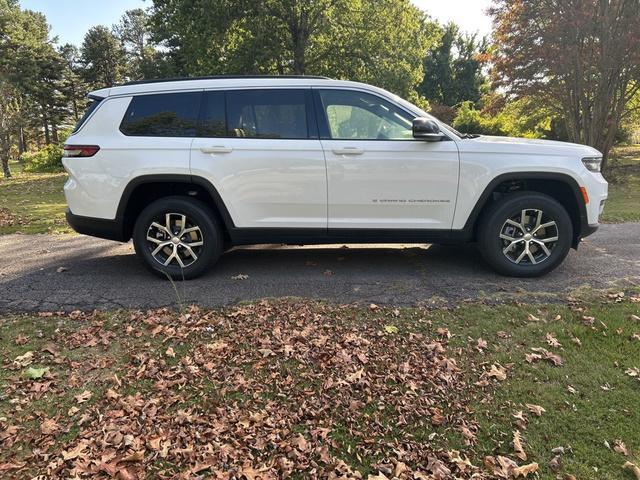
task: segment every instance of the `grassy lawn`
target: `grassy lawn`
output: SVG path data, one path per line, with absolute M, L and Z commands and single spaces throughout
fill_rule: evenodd
M 63 216 L 66 204 L 62 190 L 66 177 L 65 173 L 51 174 L 24 173 L 20 164 L 14 161 L 11 165 L 14 178 L 8 180 L 0 177 L 0 234 L 15 233 L 72 233 Z M 632 221 L 640 221 L 640 146 L 616 148 L 609 175 L 611 180 L 609 195 L 602 221 L 608 223 Z
M 20 164 L 16 162 L 10 164 L 13 176 L 11 179 L 0 178 L 0 234 L 17 233 L 71 233 L 64 216 L 66 203 L 62 189 L 67 177 L 66 173 L 24 173 Z
M 611 162 L 608 177 L 610 181 L 609 190 L 609 197 L 606 204 L 602 221 L 611 222 L 640 221 L 640 145 L 624 147 L 618 147 L 614 152 Z
M 37 474 L 63 478 L 82 476 L 130 478 L 165 478 L 180 472 L 184 477 L 241 478 L 321 477 L 390 479 L 503 478 L 527 478 L 634 479 L 632 472 L 621 467 L 627 462 L 640 464 L 640 295 L 637 290 L 622 296 L 591 293 L 591 297 L 556 305 L 464 305 L 451 309 L 402 309 L 344 306 L 298 301 L 267 301 L 220 310 L 121 312 L 6 316 L 0 319 L 0 475 L 25 479 Z

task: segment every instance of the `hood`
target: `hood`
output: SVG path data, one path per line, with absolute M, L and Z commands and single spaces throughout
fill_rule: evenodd
M 471 152 L 479 151 L 484 152 L 536 154 L 565 156 L 569 155 L 592 156 L 601 156 L 602 154 L 597 150 L 589 146 L 566 142 L 536 139 L 530 139 L 510 137 L 488 136 L 481 136 L 476 138 L 461 140 L 459 143 L 460 151 Z

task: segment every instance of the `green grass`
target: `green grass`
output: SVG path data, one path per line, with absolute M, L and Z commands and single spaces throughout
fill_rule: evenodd
M 609 170 L 606 175 L 609 180 L 609 195 L 602 218 L 606 222 L 615 223 L 619 222 L 640 221 L 640 145 L 616 148 L 610 161 Z
M 266 359 L 254 350 L 263 342 L 301 331 L 304 320 L 286 321 L 293 312 L 310 311 L 322 324 L 320 332 L 359 332 L 376 352 L 365 368 L 377 372 L 387 351 L 401 357 L 407 347 L 407 361 L 417 361 L 416 339 L 427 345 L 438 339 L 463 373 L 455 381 L 464 386 L 432 397 L 447 418 L 464 418 L 469 425 L 478 425 L 477 442 L 467 446 L 455 425 L 432 426 L 430 421 L 400 425 L 390 393 L 401 395 L 410 386 L 394 375 L 384 381 L 388 388 L 380 398 L 372 396 L 354 418 L 355 412 L 332 404 L 331 453 L 365 475 L 375 472 L 381 456 L 362 447 L 373 421 L 384 428 L 368 433 L 388 442 L 411 438 L 436 450 L 460 450 L 480 467 L 486 455 L 503 455 L 515 459 L 511 442 L 515 426 L 513 414 L 527 410 L 526 403 L 542 406 L 546 411 L 540 418 L 528 413 L 528 427 L 522 431 L 527 461 L 540 463 L 540 478 L 557 478 L 548 466 L 554 447 L 565 448 L 559 475 L 571 474 L 580 479 L 606 480 L 634 478 L 620 468 L 625 461 L 640 463 L 640 380 L 625 372 L 640 367 L 640 319 L 640 293 L 629 291 L 621 302 L 600 292 L 590 292 L 569 304 L 541 305 L 501 305 L 467 304 L 451 309 L 377 309 L 350 307 L 328 307 L 320 303 L 277 301 L 239 307 L 249 313 L 227 317 L 234 309 L 197 312 L 190 318 L 162 311 L 135 316 L 123 311 L 79 317 L 0 316 L 0 421 L 21 425 L 17 443 L 0 453 L 0 462 L 30 460 L 31 438 L 38 438 L 39 417 L 57 418 L 66 428 L 47 448 L 54 456 L 88 433 L 77 421 L 84 413 L 100 426 L 98 414 L 113 407 L 104 397 L 108 387 L 118 390 L 121 395 L 140 395 L 146 401 L 165 394 L 165 415 L 158 415 L 159 426 L 170 428 L 170 418 L 181 410 L 194 409 L 201 417 L 218 409 L 260 411 L 268 405 L 296 413 L 300 397 L 313 404 L 334 390 L 321 387 L 326 378 L 342 379 L 339 364 L 319 376 L 315 362 L 329 362 L 334 341 L 343 342 L 345 333 L 340 333 L 326 345 L 327 356 L 317 349 L 313 362 L 274 355 Z M 12 360 L 28 351 L 34 352 L 33 367 L 49 367 L 53 381 L 49 391 L 37 395 L 24 375 L 27 367 L 16 368 Z M 202 369 L 213 361 L 218 372 L 187 379 L 160 392 L 155 380 L 184 377 L 184 367 L 195 363 Z M 541 346 L 563 358 L 561 367 L 546 361 L 528 363 L 524 355 Z M 477 383 L 494 363 L 507 367 L 507 380 L 491 380 L 488 387 Z M 298 419 L 289 431 L 309 438 L 312 423 Z M 207 345 L 221 340 L 228 345 L 225 351 L 209 358 Z M 90 401 L 78 405 L 73 397 L 86 389 L 94 393 Z M 610 448 L 620 439 L 631 453 L 627 458 Z M 181 470 L 181 464 L 160 462 L 150 467 Z M 237 391 L 234 381 L 240 373 L 248 383 Z M 357 388 L 345 392 L 354 399 L 366 399 Z M 547 344 L 547 333 L 559 340 L 560 348 Z M 479 337 L 488 343 L 483 352 L 475 349 Z M 386 325 L 397 326 L 397 333 L 383 334 Z M 81 411 L 71 418 L 66 412 L 75 405 Z M 58 350 L 55 358 L 46 352 L 48 345 Z M 278 325 L 276 337 L 270 337 L 274 321 Z M 175 357 L 166 356 L 168 345 L 173 347 Z M 158 324 L 166 327 L 159 335 L 154 329 Z M 584 316 L 595 318 L 591 325 L 585 323 Z M 218 375 L 234 372 L 224 381 Z M 406 381 L 415 382 L 417 377 L 409 375 Z M 21 410 L 13 409 L 17 398 Z
M 14 233 L 18 232 L 31 234 L 36 233 L 69 233 L 72 229 L 67 225 L 64 215 L 66 204 L 62 188 L 67 177 L 66 173 L 28 173 L 22 171 L 22 167 L 18 162 L 10 164 L 13 177 L 9 179 L 0 178 L 0 197 L 2 201 L 0 205 L 0 234 Z M 5 216 L 7 211 L 11 217 L 10 221 Z

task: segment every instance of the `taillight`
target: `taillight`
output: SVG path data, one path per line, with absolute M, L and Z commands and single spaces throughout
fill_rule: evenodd
M 100 147 L 95 145 L 64 145 L 64 150 L 63 157 L 72 157 L 76 158 L 83 157 L 91 157 L 95 155 L 100 149 Z

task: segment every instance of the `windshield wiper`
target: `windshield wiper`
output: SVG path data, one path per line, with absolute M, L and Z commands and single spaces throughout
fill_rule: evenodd
M 472 139 L 477 138 L 481 136 L 480 134 L 474 134 L 464 133 L 463 135 L 462 133 L 462 138 L 465 139 Z

